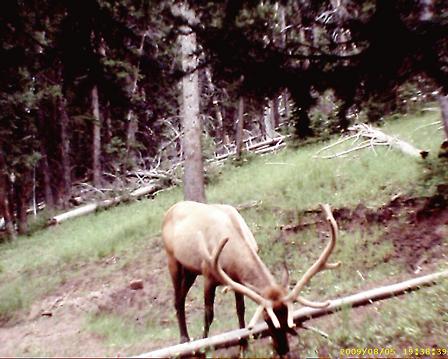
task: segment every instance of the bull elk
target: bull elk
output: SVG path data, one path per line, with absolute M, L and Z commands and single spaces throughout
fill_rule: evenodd
M 262 315 L 268 325 L 275 349 L 280 356 L 289 352 L 287 333 L 295 335 L 293 316 L 293 303 L 298 302 L 303 305 L 311 307 L 326 307 L 330 302 L 314 302 L 301 297 L 299 293 L 315 274 L 322 270 L 336 268 L 341 263 L 326 263 L 335 246 L 338 230 L 329 205 L 321 205 L 331 229 L 331 239 L 318 259 L 306 272 L 288 294 L 287 283 L 283 285 L 278 284 L 269 270 L 257 254 L 258 247 L 253 235 L 242 217 L 234 207 L 228 205 L 206 204 L 189 201 L 183 201 L 174 205 L 166 212 L 162 227 L 162 235 L 168 259 L 168 265 L 174 288 L 176 313 L 180 331 L 181 342 L 189 341 L 185 315 L 185 298 L 198 275 L 204 275 L 204 293 L 205 311 L 203 336 L 207 337 L 213 320 L 215 291 L 217 286 L 224 285 L 233 290 L 235 295 L 237 313 L 240 329 L 245 327 L 244 311 L 245 313 L 244 295 L 258 304 L 256 311 L 248 326 L 252 327 Z

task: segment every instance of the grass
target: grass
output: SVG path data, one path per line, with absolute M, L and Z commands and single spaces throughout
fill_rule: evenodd
M 281 277 L 283 259 L 288 263 L 292 281 L 298 278 L 319 254 L 325 244 L 325 239 L 320 238 L 316 228 L 310 228 L 295 235 L 282 236 L 279 226 L 295 222 L 304 210 L 316 208 L 318 203 L 327 202 L 336 207 L 350 207 L 363 203 L 369 207 L 377 207 L 388 202 L 395 194 L 418 195 L 431 195 L 438 184 L 433 174 L 446 175 L 444 169 L 381 147 L 376 151 L 359 151 L 348 157 L 329 160 L 314 159 L 313 155 L 329 142 L 313 144 L 267 156 L 250 158 L 244 166 L 236 167 L 230 164 L 216 170 L 221 175 L 207 186 L 208 201 L 235 204 L 256 200 L 262 201 L 262 205 L 242 211 L 243 215 L 260 245 L 260 255 L 277 278 Z M 84 265 L 90 265 L 97 269 L 89 276 L 101 278 L 119 275 L 125 267 L 132 264 L 145 250 L 160 254 L 160 226 L 164 211 L 183 197 L 180 188 L 160 193 L 155 200 L 143 200 L 72 220 L 61 225 L 35 232 L 32 236 L 19 238 L 16 242 L 0 244 L 0 319 L 10 319 L 21 313 L 25 313 L 35 301 L 53 291 L 67 281 L 80 276 Z M 333 316 L 322 325 L 331 334 L 331 343 L 307 331 L 301 333 L 300 341 L 294 342 L 293 349 L 309 355 L 316 355 L 315 348 L 323 348 L 334 353 L 339 347 L 369 345 L 405 345 L 405 342 L 416 343 L 434 328 L 433 341 L 442 340 L 442 333 L 447 332 L 447 310 L 443 296 L 448 290 L 446 284 L 414 293 L 402 299 L 394 299 L 377 306 L 360 320 L 352 319 L 359 316 L 358 311 L 346 310 Z M 368 229 L 343 232 L 332 258 L 344 262 L 341 268 L 320 274 L 305 291 L 304 295 L 311 299 L 323 299 L 355 292 L 366 287 L 368 283 L 379 283 L 405 272 L 404 264 L 389 260 L 394 250 L 393 244 L 384 238 L 384 228 L 373 226 Z M 149 309 L 141 309 L 147 320 L 144 324 L 137 324 L 128 317 L 115 313 L 102 312 L 86 317 L 85 329 L 100 336 L 112 354 L 117 346 L 128 353 L 135 351 L 139 343 L 177 340 L 177 325 L 170 302 L 157 310 L 167 310 L 168 323 L 161 326 Z M 442 137 L 431 126 L 416 128 L 435 121 L 440 114 L 431 112 L 386 122 L 383 128 L 386 133 L 395 134 L 417 146 L 431 151 L 430 161 L 434 161 Z M 233 296 L 217 294 L 215 319 L 211 329 L 212 334 L 237 327 Z M 189 329 L 192 337 L 200 337 L 202 330 L 202 286 L 196 285 L 190 293 Z M 255 356 L 269 355 L 272 349 L 264 344 L 253 343 L 249 354 Z M 105 269 L 98 264 L 112 256 L 122 257 L 121 263 L 112 269 Z M 159 290 L 165 292 L 172 290 L 168 281 Z M 254 310 L 253 304 L 248 303 L 248 314 Z M 389 314 L 396 320 L 393 324 L 386 318 Z
M 371 205 L 378 205 L 386 201 L 394 194 L 402 192 L 405 187 L 407 192 L 416 192 L 418 179 L 422 171 L 421 161 L 405 156 L 398 152 L 381 148 L 374 151 L 366 151 L 355 153 L 355 157 L 337 158 L 330 160 L 312 159 L 313 155 L 325 144 L 318 143 L 294 150 L 284 151 L 268 157 L 259 157 L 235 171 L 223 170 L 223 176 L 220 182 L 207 190 L 209 201 L 241 203 L 252 200 L 262 200 L 267 207 L 311 208 L 320 202 L 328 202 L 336 206 L 348 206 L 359 203 L 360 199 Z M 433 135 L 434 127 L 428 127 L 416 132 L 412 130 L 422 125 L 430 123 L 437 119 L 438 114 L 428 113 L 422 116 L 409 117 L 404 121 L 395 121 L 383 127 L 386 133 L 395 134 L 419 147 L 432 150 L 433 156 L 442 140 L 441 134 Z
M 407 357 L 405 350 L 416 347 L 421 348 L 445 347 L 445 342 L 448 323 L 446 298 L 448 287 L 448 281 L 444 280 L 437 286 L 410 293 L 405 296 L 390 299 L 386 301 L 372 305 L 368 311 L 360 309 L 353 310 L 347 309 L 323 320 L 316 321 L 319 327 L 331 328 L 329 340 L 308 331 L 304 331 L 297 349 L 306 356 L 316 356 L 315 348 L 323 348 L 330 356 L 339 356 L 341 348 L 388 348 L 396 353 L 396 357 Z
M 87 318 L 85 327 L 88 331 L 93 332 L 101 336 L 106 340 L 106 344 L 112 348 L 122 348 L 126 346 L 131 346 L 136 343 L 144 340 L 148 342 L 169 336 L 174 334 L 172 328 L 157 329 L 158 324 L 153 321 L 149 321 L 145 323 L 138 323 L 113 314 L 108 314 L 102 313 L 97 315 L 92 315 Z

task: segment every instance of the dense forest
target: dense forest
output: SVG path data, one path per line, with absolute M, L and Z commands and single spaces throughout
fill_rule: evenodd
M 315 1 L 197 1 L 186 3 L 163 1 L 3 1 L 0 22 L 1 46 L 0 211 L 8 236 L 28 232 L 27 218 L 29 213 L 43 207 L 50 212 L 77 204 L 87 190 L 104 198 L 136 187 L 135 173 L 156 168 L 167 170 L 185 160 L 185 172 L 196 178 L 202 175 L 202 152 L 207 159 L 234 150 L 240 155 L 243 142 L 249 138 L 273 139 L 278 133 L 292 135 L 298 145 L 311 138 L 344 131 L 355 121 L 380 121 L 386 114 L 408 111 L 416 103 L 438 98 L 447 115 L 448 42 L 447 1 L 402 1 L 353 1 L 347 0 Z M 203 200 L 204 194 L 193 192 L 190 197 Z M 172 176 L 167 176 L 166 181 L 176 181 Z M 190 171 L 188 163 L 196 163 Z
M 3 0 L 0 19 L 0 356 L 116 356 L 169 357 L 173 356 L 254 357 L 336 357 L 383 352 L 397 357 L 446 355 L 448 275 L 448 171 L 448 0 L 246 0 L 195 1 L 103 0 Z M 200 290 L 193 283 L 201 277 Z

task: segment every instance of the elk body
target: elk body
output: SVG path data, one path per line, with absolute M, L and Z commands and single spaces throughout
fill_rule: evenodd
M 225 285 L 235 292 L 236 310 L 240 328 L 245 327 L 244 311 L 245 313 L 244 295 L 259 305 L 248 327 L 253 326 L 262 314 L 268 324 L 274 347 L 281 356 L 289 351 L 287 333 L 295 334 L 292 313 L 292 304 L 297 301 L 306 306 L 317 307 L 327 306 L 329 302 L 320 303 L 307 300 L 298 294 L 315 273 L 324 269 L 335 268 L 340 263 L 326 263 L 336 243 L 337 227 L 328 205 L 322 206 L 331 227 L 331 239 L 319 258 L 288 293 L 287 285 L 279 285 L 257 253 L 258 247 L 254 237 L 244 220 L 235 208 L 227 205 L 205 204 L 185 200 L 174 205 L 166 212 L 162 228 L 162 235 L 168 259 L 168 265 L 174 288 L 176 313 L 180 331 L 181 342 L 189 341 L 185 315 L 185 298 L 198 275 L 204 275 L 204 300 L 205 308 L 203 336 L 207 337 L 214 314 L 213 308 L 216 286 Z

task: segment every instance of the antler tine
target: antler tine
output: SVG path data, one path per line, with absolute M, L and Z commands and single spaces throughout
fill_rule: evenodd
M 221 240 L 216 249 L 211 259 L 211 262 L 214 269 L 224 283 L 226 285 L 235 291 L 240 293 L 246 296 L 255 302 L 259 305 L 252 319 L 249 324 L 249 328 L 255 324 L 262 312 L 262 309 L 265 309 L 271 320 L 276 328 L 280 328 L 280 323 L 272 308 L 272 304 L 267 300 L 250 288 L 235 281 L 228 276 L 221 267 L 218 262 L 220 254 L 221 254 L 224 247 L 228 243 L 229 238 L 228 237 Z
M 256 310 L 252 318 L 247 326 L 248 329 L 252 329 L 253 328 L 260 317 L 261 316 L 265 306 L 259 305 Z
M 311 279 L 315 275 L 319 272 L 326 269 L 333 269 L 339 266 L 341 262 L 333 263 L 326 263 L 335 246 L 338 234 L 338 226 L 332 214 L 330 206 L 327 204 L 321 204 L 322 209 L 326 215 L 326 218 L 330 226 L 331 233 L 331 237 L 330 241 L 316 262 L 310 267 L 288 295 L 283 299 L 286 301 L 294 301 L 296 300 L 305 305 L 319 307 L 327 306 L 329 302 L 320 303 L 312 302 L 301 297 L 299 297 L 299 293 L 303 288 Z
M 258 306 L 254 314 L 247 327 L 248 329 L 252 329 L 256 323 L 263 312 L 263 310 L 267 310 L 266 311 L 271 320 L 273 324 L 276 328 L 280 328 L 281 325 L 273 309 L 271 304 L 267 303 L 269 304 L 264 305 L 264 304 Z M 290 323 L 289 320 L 289 311 L 288 314 L 288 323 Z
M 258 304 L 266 308 L 270 305 L 267 300 L 253 290 L 235 281 L 228 276 L 221 267 L 218 262 L 221 253 L 224 247 L 228 243 L 229 238 L 225 238 L 220 241 L 211 259 L 212 266 L 216 272 L 221 278 L 225 285 L 229 287 L 233 290 L 242 294 L 246 296 Z
M 308 300 L 298 295 L 297 296 L 295 299 L 298 302 L 303 305 L 306 306 L 314 308 L 322 308 L 328 306 L 330 303 L 330 301 L 320 302 L 316 302 Z

